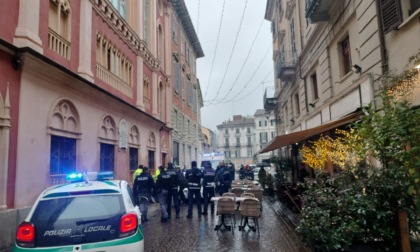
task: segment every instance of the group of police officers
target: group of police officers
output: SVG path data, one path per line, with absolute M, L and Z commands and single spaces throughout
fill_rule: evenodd
M 147 215 L 149 202 L 153 196 L 157 196 L 160 205 L 161 213 L 161 222 L 167 222 L 171 215 L 172 203 L 174 204 L 175 212 L 175 217 L 179 219 L 180 207 L 180 194 L 186 186 L 188 189 L 188 211 L 187 218 L 192 218 L 193 214 L 193 203 L 196 202 L 198 216 L 208 214 L 208 205 L 210 201 L 210 209 L 212 216 L 214 213 L 214 202 L 210 199 L 215 196 L 215 190 L 221 195 L 229 190 L 234 176 L 228 167 L 221 161 L 217 169 L 213 169 L 210 162 L 204 162 L 204 170 L 197 168 L 197 161 L 191 161 L 191 168 L 185 171 L 185 178 L 181 170 L 177 170 L 172 163 L 168 163 L 167 168 L 160 166 L 154 178 L 150 175 L 147 167 L 140 165 L 133 175 L 134 182 L 133 185 L 133 192 L 136 203 L 139 207 L 142 214 L 142 222 L 144 223 L 148 221 Z M 201 188 L 203 199 L 204 207 L 201 206 Z

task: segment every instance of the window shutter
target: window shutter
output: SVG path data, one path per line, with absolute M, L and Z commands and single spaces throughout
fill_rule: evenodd
M 402 22 L 402 16 L 401 9 L 400 0 L 381 0 L 379 1 L 382 20 L 382 24 L 384 33 L 386 34 L 393 30 L 395 30 Z

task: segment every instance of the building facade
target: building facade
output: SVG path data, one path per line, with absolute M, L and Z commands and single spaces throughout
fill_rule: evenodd
M 223 152 L 226 159 L 231 161 L 237 168 L 242 164 L 244 165 L 253 163 L 253 157 L 255 153 L 254 146 L 255 121 L 253 117 L 246 117 L 239 115 L 234 115 L 232 120 L 228 120 L 217 126 L 218 132 L 218 151 Z
M 172 105 L 171 109 L 172 119 L 172 143 L 173 163 L 181 167 L 190 167 L 191 161 L 201 161 L 202 148 L 201 119 L 200 109 L 203 105 L 202 97 L 198 79 L 196 75 L 196 60 L 204 55 L 204 54 L 185 5 L 184 0 L 173 0 L 174 11 L 171 20 L 171 49 L 172 55 L 171 59 L 173 86 L 171 91 Z
M 259 151 L 270 141 L 276 137 L 276 124 L 275 117 L 273 112 L 268 112 L 263 109 L 259 109 L 254 113 L 255 127 L 255 134 L 254 149 L 256 154 Z M 273 151 L 264 153 L 255 156 L 254 161 L 260 163 L 268 159 L 274 155 L 277 155 L 277 153 Z
M 202 126 L 201 129 L 202 134 L 203 138 L 202 147 L 202 152 L 203 154 L 206 153 L 216 152 L 217 148 L 216 141 L 216 137 L 215 133 L 211 130 L 207 128 Z
M 40 192 L 50 185 L 63 182 L 65 175 L 70 172 L 105 171 L 114 171 L 117 178 L 131 181 L 131 174 L 140 163 L 154 170 L 161 164 L 165 164 L 173 159 L 171 130 L 174 126 L 172 101 L 182 112 L 185 125 L 190 121 L 188 141 L 192 153 L 200 148 L 199 136 L 201 99 L 195 66 L 195 59 L 204 55 L 190 23 L 184 21 L 189 18 L 183 1 L 152 0 L 138 1 L 99 0 L 93 1 L 44 0 L 40 1 L 23 0 L 17 1 L 5 0 L 0 11 L 3 26 L 0 30 L 0 63 L 2 74 L 0 78 L 0 204 L 1 208 L 18 208 L 31 205 Z M 174 46 L 174 19 L 178 25 L 179 48 Z M 174 52 L 179 50 L 180 64 L 174 69 Z M 174 94 L 175 90 L 185 101 L 181 108 Z M 183 85 L 176 81 L 176 69 L 182 73 Z

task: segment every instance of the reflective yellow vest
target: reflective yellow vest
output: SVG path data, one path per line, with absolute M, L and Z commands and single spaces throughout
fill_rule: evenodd
M 159 174 L 160 174 L 160 169 L 158 169 L 154 172 L 156 173 L 152 176 L 155 182 L 156 182 L 157 179 Z
M 143 170 L 144 169 L 138 168 L 137 169 L 133 174 L 133 184 L 136 177 L 137 176 L 141 174 Z

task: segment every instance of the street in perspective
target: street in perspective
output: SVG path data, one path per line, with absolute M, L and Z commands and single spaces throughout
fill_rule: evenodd
M 60 251 L 95 252 L 191 251 L 378 252 L 420 252 L 420 0 L 34 0 L 0 0 L 0 252 Z

